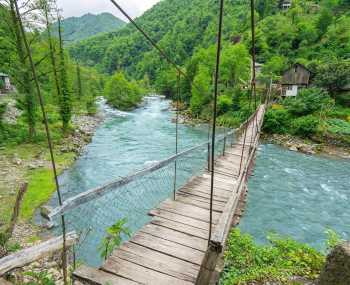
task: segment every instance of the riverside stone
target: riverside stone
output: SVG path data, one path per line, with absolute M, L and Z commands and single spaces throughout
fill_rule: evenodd
M 334 248 L 327 258 L 326 264 L 324 269 L 321 273 L 319 278 L 318 285 L 350 285 L 350 242 L 344 242 Z

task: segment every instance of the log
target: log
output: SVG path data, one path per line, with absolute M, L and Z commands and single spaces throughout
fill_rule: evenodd
M 13 254 L 0 259 L 0 276 L 1 276 L 10 271 L 16 268 L 19 268 L 41 259 L 49 255 L 50 254 L 62 249 L 63 245 L 63 235 L 49 240 L 34 246 L 17 252 Z M 66 235 L 66 246 L 69 247 L 76 243 L 78 237 L 75 232 L 71 232 Z

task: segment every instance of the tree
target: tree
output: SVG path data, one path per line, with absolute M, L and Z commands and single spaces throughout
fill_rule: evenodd
M 78 63 L 76 67 L 77 84 L 77 96 L 80 100 L 82 97 L 82 86 L 81 75 L 81 71 L 79 63 Z
M 195 116 L 199 116 L 203 108 L 206 104 L 210 103 L 212 96 L 210 95 L 212 92 L 211 87 L 212 79 L 209 72 L 208 68 L 204 66 L 200 66 L 197 74 L 194 80 L 192 88 L 192 95 L 190 103 L 190 107 L 191 113 Z
M 62 121 L 63 132 L 66 132 L 68 129 L 72 114 L 71 97 L 70 90 L 69 90 L 67 74 L 63 44 L 61 24 L 61 20 L 59 15 L 58 17 L 58 23 L 59 43 L 60 65 L 59 69 L 60 73 L 60 83 L 61 97 L 59 98 L 60 104 L 60 113 Z
M 56 90 L 56 94 L 60 101 L 61 96 L 62 96 L 60 83 L 58 73 L 58 69 L 55 52 L 55 48 L 51 34 L 51 25 L 49 17 L 50 9 L 51 11 L 50 2 L 47 0 L 41 0 L 41 5 L 44 12 L 46 28 L 47 35 L 49 46 L 49 51 L 52 68 L 53 73 L 54 77 L 54 81 Z
M 106 86 L 104 93 L 107 99 L 108 103 L 112 105 L 112 106 L 121 110 L 130 110 L 134 108 L 141 102 L 143 90 L 140 88 L 136 82 L 130 82 L 126 79 L 125 75 L 121 72 L 117 72 L 116 74 L 111 77 Z
M 317 21 L 316 25 L 318 29 L 319 33 L 320 36 L 324 35 L 327 31 L 328 28 L 331 24 L 333 20 L 333 16 L 330 10 L 326 8 L 323 8 L 319 17 Z
M 335 95 L 335 93 L 339 91 L 346 85 L 350 83 L 350 60 L 334 60 L 320 65 L 317 70 L 317 74 L 315 78 L 315 83 L 320 87 L 327 89 L 331 94 Z
M 33 139 L 35 135 L 36 117 L 36 108 L 35 97 L 32 84 L 32 78 L 31 73 L 29 67 L 28 58 L 26 53 L 20 28 L 19 20 L 19 16 L 16 11 L 15 6 L 15 0 L 10 0 L 10 11 L 12 22 L 12 27 L 13 33 L 16 43 L 16 49 L 18 57 L 20 64 L 18 72 L 19 83 L 19 91 L 23 94 L 25 99 L 24 102 L 25 110 L 25 114 L 28 125 L 28 135 L 29 141 Z

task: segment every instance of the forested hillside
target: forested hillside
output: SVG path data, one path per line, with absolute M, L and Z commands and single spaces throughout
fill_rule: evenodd
M 67 44 L 70 44 L 76 41 L 79 41 L 91 37 L 100 33 L 115 31 L 124 26 L 125 22 L 120 19 L 109 13 L 103 13 L 96 15 L 88 13 L 80 17 L 72 17 L 64 19 L 62 22 L 63 37 Z M 53 24 L 52 30 L 57 30 L 58 23 L 57 22 Z
M 290 133 L 310 136 L 328 129 L 338 132 L 341 128 L 347 136 L 350 126 L 347 120 L 350 114 L 346 106 L 350 106 L 350 94 L 340 92 L 343 86 L 349 84 L 350 72 L 350 4 L 348 0 L 323 1 L 295 0 L 289 9 L 281 9 L 282 1 L 268 0 L 256 0 L 256 50 L 258 63 L 263 64 L 262 72 L 259 76 L 260 81 L 279 83 L 283 72 L 293 64 L 298 63 L 305 65 L 312 73 L 312 84 L 316 89 L 301 97 L 294 107 L 308 109 L 301 114 L 291 112 L 290 102 L 281 102 L 276 108 L 281 110 L 269 112 L 267 123 L 273 122 L 264 129 L 269 132 Z M 136 20 L 166 52 L 172 59 L 186 71 L 188 76 L 181 80 L 181 95 L 190 116 L 208 119 L 211 113 L 212 81 L 214 70 L 217 17 L 217 0 L 166 0 L 159 3 Z M 176 94 L 176 72 L 160 58 L 158 54 L 132 25 L 128 25 L 118 31 L 87 39 L 71 47 L 70 54 L 76 59 L 84 64 L 95 67 L 102 72 L 113 73 L 117 70 L 124 70 L 130 77 L 149 80 L 160 93 L 170 96 Z M 247 100 L 248 94 L 245 88 L 249 85 L 251 48 L 250 17 L 250 2 L 239 0 L 226 0 L 225 5 L 223 55 L 221 69 L 221 95 L 218 103 L 219 121 L 223 124 L 235 126 L 245 118 L 249 112 Z M 320 110 L 311 106 L 316 105 L 324 111 L 325 106 L 314 104 L 320 102 L 334 102 L 334 98 L 337 104 L 329 115 L 332 120 L 325 126 L 320 126 Z M 300 116 L 304 117 L 297 122 L 291 123 Z

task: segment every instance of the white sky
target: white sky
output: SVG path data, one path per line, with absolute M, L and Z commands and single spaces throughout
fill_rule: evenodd
M 98 14 L 104 12 L 109 12 L 122 19 L 125 20 L 121 15 L 117 9 L 109 0 L 58 0 L 58 6 L 63 9 L 63 13 L 64 17 L 81 16 L 87 13 Z M 161 0 L 117 0 L 116 2 L 130 15 L 134 18 L 140 16 L 144 12 Z

